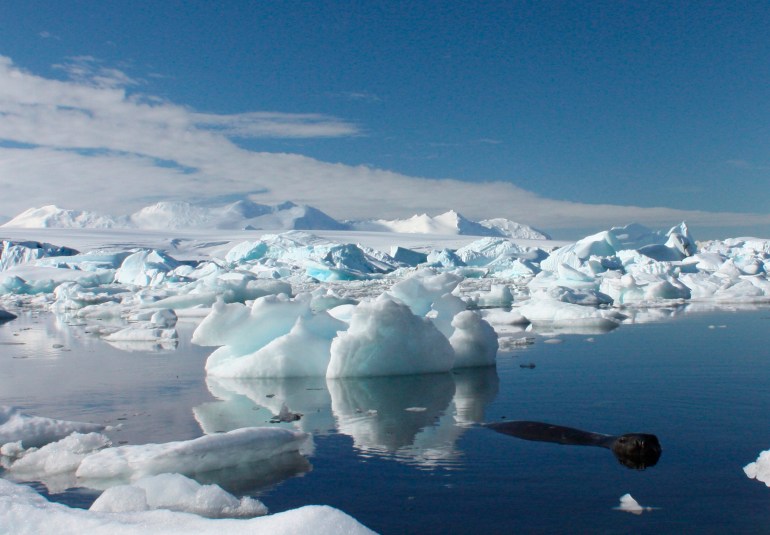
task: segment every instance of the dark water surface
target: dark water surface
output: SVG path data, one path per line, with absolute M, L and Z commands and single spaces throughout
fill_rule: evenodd
M 25 315 L 0 327 L 0 404 L 22 405 L 27 412 L 55 418 L 104 422 L 121 428 L 108 433 L 114 443 L 142 443 L 192 439 L 204 433 L 265 424 L 283 406 L 304 416 L 295 425 L 315 435 L 315 452 L 309 459 L 312 468 L 286 467 L 281 483 L 252 473 L 211 479 L 236 492 L 256 495 L 274 512 L 309 504 L 325 504 L 340 508 L 376 531 L 387 533 L 755 533 L 770 532 L 770 488 L 746 477 L 741 468 L 770 446 L 770 310 L 682 314 L 665 322 L 627 325 L 605 335 L 561 335 L 562 343 L 552 344 L 539 337 L 534 345 L 499 356 L 497 368 L 415 377 L 327 381 L 323 379 L 241 381 L 205 380 L 203 366 L 210 349 L 189 345 L 190 326 L 181 325 L 178 350 L 149 351 L 149 346 L 117 349 L 52 315 Z M 657 465 L 641 472 L 621 466 L 608 449 L 524 441 L 477 426 L 478 421 L 535 420 L 611 434 L 638 432 L 657 434 L 664 451 Z M 625 493 L 656 509 L 638 516 L 613 509 Z M 67 492 L 50 498 L 86 507 L 94 493 Z

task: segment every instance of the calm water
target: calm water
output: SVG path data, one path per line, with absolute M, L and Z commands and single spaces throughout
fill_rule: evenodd
M 115 348 L 55 316 L 26 314 L 0 328 L 0 404 L 22 405 L 28 412 L 56 418 L 97 421 L 122 426 L 110 434 L 115 443 L 143 443 L 196 438 L 203 433 L 266 424 L 284 402 L 291 411 L 304 413 L 298 425 L 315 435 L 315 451 L 308 466 L 286 465 L 276 474 L 245 473 L 212 475 L 210 479 L 235 492 L 258 495 L 273 512 L 318 502 L 338 507 L 373 529 L 385 533 L 508 533 L 512 532 L 671 533 L 754 533 L 770 531 L 770 488 L 745 476 L 741 468 L 770 446 L 770 310 L 682 314 L 665 322 L 627 325 L 605 335 L 560 335 L 562 343 L 552 344 L 539 337 L 534 345 L 501 355 L 496 369 L 468 370 L 434 376 L 357 380 L 207 381 L 202 370 L 209 349 L 189 345 L 190 326 L 181 325 L 179 349 L 154 351 L 151 347 Z M 525 441 L 489 431 L 473 423 L 503 419 L 538 420 L 605 433 L 647 432 L 658 435 L 664 451 L 657 465 L 641 472 L 622 467 L 608 450 Z M 658 508 L 638 516 L 614 510 L 624 493 L 631 493 L 641 504 Z M 95 494 L 71 491 L 51 498 L 86 507 Z M 532 362 L 534 369 L 519 366 Z

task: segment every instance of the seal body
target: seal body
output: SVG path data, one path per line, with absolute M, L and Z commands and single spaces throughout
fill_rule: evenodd
M 611 450 L 620 463 L 630 468 L 643 469 L 656 464 L 662 452 L 660 444 L 656 436 L 651 434 L 633 433 L 616 436 L 585 431 L 578 429 L 541 422 L 527 421 L 507 421 L 484 424 L 485 426 L 497 432 L 517 437 L 524 440 L 548 442 L 569 445 L 592 446 L 606 448 Z

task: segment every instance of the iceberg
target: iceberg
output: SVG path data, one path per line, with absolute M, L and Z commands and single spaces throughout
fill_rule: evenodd
M 385 293 L 374 301 L 361 303 L 355 309 L 348 329 L 337 336 L 331 343 L 331 357 L 326 374 L 328 378 L 446 372 L 452 368 L 455 358 L 454 351 L 448 340 L 433 324 L 429 319 L 414 314 L 410 308 Z

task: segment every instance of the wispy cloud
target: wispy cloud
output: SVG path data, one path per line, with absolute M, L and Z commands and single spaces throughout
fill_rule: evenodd
M 349 91 L 347 92 L 331 93 L 330 96 L 347 100 L 352 101 L 366 102 L 371 103 L 376 103 L 384 101 L 381 97 L 373 93 L 364 91 Z
M 133 78 L 120 69 L 105 66 L 101 61 L 94 57 L 90 56 L 75 56 L 69 58 L 64 62 L 60 64 L 55 64 L 53 67 L 66 73 L 70 80 L 74 81 L 80 84 L 103 88 L 116 88 L 140 85 L 141 81 Z
M 686 219 L 694 224 L 723 225 L 770 224 L 770 216 L 714 213 L 667 209 L 580 204 L 546 199 L 505 182 L 470 183 L 449 179 L 426 179 L 368 167 L 326 163 L 302 155 L 259 152 L 243 148 L 232 141 L 239 137 L 319 137 L 359 135 L 358 126 L 326 115 L 254 112 L 232 115 L 205 114 L 156 97 L 131 91 L 144 87 L 138 80 L 86 56 L 62 64 L 71 79 L 53 80 L 17 68 L 9 58 L 0 56 L 0 192 L 0 214 L 14 215 L 29 207 L 54 203 L 66 208 L 97 210 L 104 213 L 127 214 L 145 205 L 149 199 L 183 200 L 243 195 L 267 202 L 290 200 L 315 205 L 338 218 L 401 217 L 423 212 L 438 213 L 453 208 L 472 218 L 506 217 L 543 228 L 603 227 L 637 221 L 659 227 Z
M 268 112 L 253 112 L 233 115 L 194 114 L 195 123 L 199 127 L 217 132 L 229 137 L 243 137 L 247 138 L 258 137 L 303 138 L 341 137 L 359 135 L 360 131 L 356 125 L 333 117 L 319 114 L 295 114 Z
M 38 36 L 43 39 L 49 39 L 60 40 L 60 37 L 57 36 L 48 31 L 42 31 L 38 33 Z
M 732 159 L 724 162 L 731 167 L 743 170 L 752 171 L 770 171 L 770 165 L 763 165 L 754 163 L 746 160 L 740 159 Z

